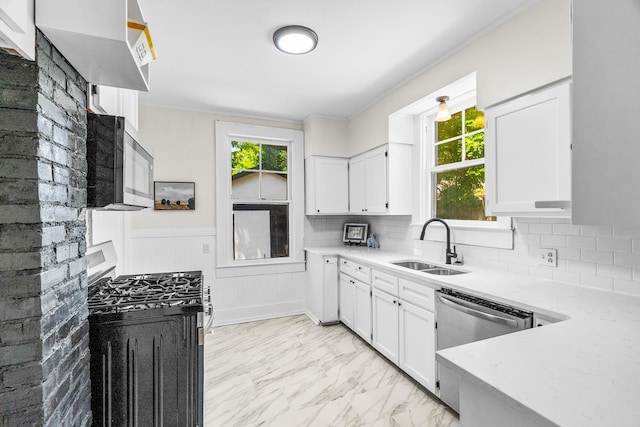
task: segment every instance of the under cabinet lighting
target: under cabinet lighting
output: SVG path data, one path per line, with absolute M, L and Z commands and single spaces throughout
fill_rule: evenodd
M 314 31 L 306 27 L 297 25 L 291 25 L 280 28 L 273 33 L 273 41 L 276 47 L 281 51 L 290 54 L 296 55 L 305 54 L 314 50 L 318 42 L 318 36 Z

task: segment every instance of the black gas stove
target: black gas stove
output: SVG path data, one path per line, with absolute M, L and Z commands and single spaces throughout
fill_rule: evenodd
M 204 313 L 203 276 L 201 271 L 123 275 L 113 278 L 104 277 L 90 284 L 88 289 L 93 425 L 107 426 L 118 425 L 153 425 L 201 427 L 203 419 L 203 401 Z
M 187 311 L 203 311 L 203 277 L 201 271 L 190 271 L 186 272 L 178 272 L 132 275 L 122 275 L 115 278 L 102 278 L 88 288 L 88 302 L 90 315 L 101 315 L 155 309 L 175 308 L 171 310 L 163 310 L 167 313 Z

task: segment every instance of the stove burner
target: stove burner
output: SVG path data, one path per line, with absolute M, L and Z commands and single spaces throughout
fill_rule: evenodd
M 200 271 L 188 272 L 167 273 L 119 276 L 113 279 L 108 278 L 102 279 L 90 287 L 88 299 L 90 314 L 105 314 L 177 306 L 202 305 L 202 275 Z

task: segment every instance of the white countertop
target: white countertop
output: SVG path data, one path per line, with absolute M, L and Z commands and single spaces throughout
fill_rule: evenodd
M 338 255 L 373 266 L 377 265 L 414 281 L 442 285 L 566 320 L 545 326 L 439 351 L 437 359 L 464 374 L 470 375 L 511 398 L 553 423 L 564 426 L 640 426 L 640 309 L 640 298 L 496 270 L 465 266 L 458 267 L 470 273 L 451 276 L 431 276 L 392 265 L 389 261 L 402 260 L 418 260 L 432 262 L 413 255 L 401 254 L 374 249 L 336 246 L 304 249 L 323 255 Z

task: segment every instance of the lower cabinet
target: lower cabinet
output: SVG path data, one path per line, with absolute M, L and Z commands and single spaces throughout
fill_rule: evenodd
M 429 390 L 435 392 L 435 381 L 436 377 L 435 366 L 435 314 L 403 301 L 399 308 L 399 367 Z
M 365 340 L 366 342 L 371 343 L 371 335 L 372 331 L 371 322 L 371 287 L 367 284 L 354 279 L 341 272 L 340 279 L 340 312 L 339 317 L 342 322 Z
M 407 289 L 415 289 L 410 293 L 405 293 L 406 300 L 376 288 L 378 281 L 373 280 L 372 303 L 373 326 L 372 343 L 373 347 L 430 391 L 435 393 L 435 314 L 423 307 L 430 307 L 428 295 L 433 294 L 434 290 L 426 286 L 413 283 L 400 279 L 400 293 Z M 388 280 L 384 286 L 388 289 Z

